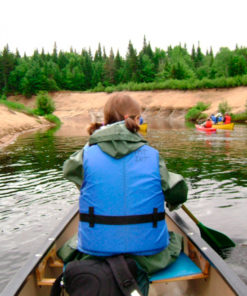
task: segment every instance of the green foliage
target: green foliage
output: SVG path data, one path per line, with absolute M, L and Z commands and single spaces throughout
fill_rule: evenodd
M 0 88 L 2 94 L 20 94 L 30 97 L 37 94 L 41 91 L 49 91 L 66 90 L 83 91 L 87 90 L 96 91 L 105 91 L 110 92 L 124 90 L 138 90 L 173 89 L 186 90 L 210 88 L 227 88 L 240 86 L 247 86 L 247 48 L 237 48 L 233 51 L 222 47 L 215 57 L 211 49 L 206 55 L 202 53 L 200 46 L 194 46 L 190 55 L 185 47 L 180 45 L 173 47 L 169 46 L 167 50 L 156 48 L 154 52 L 144 36 L 143 47 L 139 54 L 130 40 L 128 45 L 126 57 L 121 57 L 118 50 L 116 56 L 111 48 L 109 57 L 99 43 L 93 59 L 90 49 L 83 49 L 80 54 L 72 49 L 68 52 L 58 51 L 55 43 L 52 54 L 46 54 L 43 49 L 41 53 L 36 50 L 31 57 L 21 57 L 17 50 L 13 55 L 7 45 L 0 54 Z
M 92 92 L 102 92 L 106 89 L 105 88 L 102 84 L 103 83 L 99 82 L 98 83 L 96 87 L 92 89 Z
M 38 112 L 36 108 L 36 110 L 31 109 L 20 103 L 6 100 L 7 99 L 1 99 L 0 97 L 0 104 L 4 105 L 10 109 L 16 110 L 16 111 L 25 113 L 26 114 L 34 116 L 39 115 L 44 115 L 45 119 L 53 123 L 58 127 L 61 125 L 61 122 L 59 118 L 53 114 L 38 114 L 44 112 Z M 39 94 L 40 98 L 41 96 L 47 96 L 44 92 L 43 94 Z M 42 100 L 44 99 L 39 99 Z
M 53 114 L 46 114 L 44 117 L 45 119 L 53 123 L 57 126 L 60 126 L 61 125 L 61 121 L 58 117 Z
M 110 93 L 114 92 L 114 87 L 110 86 L 109 86 L 105 88 L 105 92 Z
M 235 122 L 247 122 L 247 112 L 242 112 L 244 113 L 232 114 L 231 118 L 232 116 L 232 121 Z
M 4 94 L 0 96 L 0 100 L 7 100 L 7 96 Z
M 36 109 L 35 111 L 37 115 L 41 115 L 41 116 L 49 114 L 52 114 L 54 110 L 55 112 L 55 107 L 54 103 L 52 99 L 48 94 L 47 92 L 39 92 L 36 99 Z
M 229 113 L 231 110 L 231 108 L 226 101 L 222 101 L 224 102 L 219 103 L 218 108 L 219 112 L 223 114 L 223 115 L 227 112 Z
M 196 108 L 201 111 L 203 111 L 207 110 L 210 106 L 210 104 L 206 104 L 203 102 L 198 102 L 195 107 Z
M 206 104 L 202 102 L 198 102 L 195 107 L 190 108 L 185 116 L 185 119 L 188 121 L 196 121 L 198 120 L 207 118 L 207 114 L 201 112 L 207 110 L 210 105 L 211 104 Z
M 11 109 L 25 113 L 31 115 L 35 115 L 35 114 L 34 110 L 31 109 L 27 107 L 23 104 L 16 102 L 11 101 L 4 99 L 0 99 L 0 104 L 4 105 L 10 109 Z

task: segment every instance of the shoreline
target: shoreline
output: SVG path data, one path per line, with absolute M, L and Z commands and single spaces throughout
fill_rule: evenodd
M 53 126 L 45 126 L 43 127 L 27 129 L 19 132 L 17 132 L 13 134 L 5 135 L 0 138 L 0 150 L 2 150 L 15 142 L 18 138 L 20 136 L 24 134 L 27 134 L 32 133 L 39 130 L 45 130 L 50 128 Z
M 208 89 L 187 91 L 174 90 L 135 91 L 137 92 L 125 91 L 124 93 L 128 94 L 138 101 L 142 107 L 144 120 L 147 122 L 152 119 L 152 122 L 159 127 L 165 122 L 172 122 L 176 124 L 184 124 L 186 114 L 188 109 L 194 106 L 199 102 L 203 102 L 210 105 L 206 113 L 211 114 L 216 112 L 220 103 L 225 102 L 229 105 L 232 113 L 241 113 L 246 109 L 247 99 L 247 87 L 237 87 L 229 89 Z M 108 98 L 113 94 L 100 92 L 96 93 L 65 91 L 60 91 L 50 94 L 55 104 L 56 109 L 54 113 L 61 121 L 62 125 L 58 132 L 59 135 L 74 133 L 78 135 L 85 135 L 86 127 L 90 122 L 96 121 L 101 122 L 103 118 L 103 107 Z M 1 122 L 0 137 L 0 149 L 9 145 L 15 141 L 21 134 L 26 133 L 33 132 L 36 130 L 51 127 L 55 125 L 41 117 L 36 118 L 20 112 L 8 109 L 6 106 L 0 105 L 0 118 Z M 25 106 L 33 108 L 36 97 L 28 99 L 22 96 L 9 96 L 7 100 L 23 103 Z

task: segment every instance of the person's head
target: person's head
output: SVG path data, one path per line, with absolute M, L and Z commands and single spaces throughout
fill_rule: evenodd
M 139 130 L 139 121 L 141 113 L 141 107 L 139 103 L 128 95 L 122 93 L 118 93 L 111 96 L 106 103 L 104 107 L 104 125 L 115 123 L 124 120 L 126 126 L 131 132 L 135 132 Z M 99 126 L 96 127 L 96 124 L 91 124 L 88 130 L 89 134 L 92 134 Z
M 141 113 L 141 107 L 139 103 L 135 100 L 129 96 L 125 94 L 120 93 L 114 95 L 109 98 L 104 107 L 104 123 L 107 124 L 111 124 L 120 121 L 125 120 L 125 122 L 130 124 L 134 124 L 134 121 L 138 125 Z

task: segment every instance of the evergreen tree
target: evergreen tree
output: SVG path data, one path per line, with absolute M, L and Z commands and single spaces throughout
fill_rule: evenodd
M 200 45 L 198 44 L 196 55 L 196 59 L 195 64 L 196 68 L 200 67 L 202 65 L 203 61 L 203 57 L 204 57 L 201 51 Z
M 140 54 L 139 57 L 139 65 L 138 82 L 151 82 L 154 80 L 155 74 L 154 68 L 155 68 L 154 64 L 150 58 L 147 54 Z
M 25 59 L 18 59 L 17 64 L 14 70 L 9 74 L 9 78 L 8 82 L 9 84 L 9 88 L 13 93 L 17 92 L 18 93 L 22 93 L 21 82 L 23 78 L 28 70 L 30 66 L 30 61 L 29 61 Z
M 125 76 L 126 81 L 137 81 L 137 74 L 138 66 L 137 53 L 132 44 L 130 40 L 129 42 L 128 49 L 126 57 L 126 61 Z
M 54 63 L 57 63 L 58 57 L 57 51 L 57 47 L 56 42 L 54 44 L 52 56 L 52 59 Z
M 0 85 L 2 90 L 3 88 L 3 93 L 8 94 L 9 92 L 9 76 L 11 72 L 15 67 L 16 63 L 16 59 L 14 55 L 9 50 L 9 49 L 8 45 L 6 45 L 3 50 L 3 52 L 1 56 L 0 57 Z
M 121 56 L 120 55 L 119 51 L 118 49 L 116 56 L 114 60 L 115 71 L 115 75 L 114 80 L 116 84 L 120 84 L 120 83 L 124 82 L 124 62 Z
M 98 47 L 98 49 L 96 50 L 94 58 L 94 62 L 99 62 L 97 61 L 101 62 L 102 60 L 102 54 L 101 45 L 99 42 Z
M 82 51 L 83 63 L 83 73 L 85 77 L 85 87 L 86 89 L 90 89 L 93 85 L 92 86 L 93 69 L 92 62 L 92 58 L 90 54 L 90 52 L 88 52 L 85 50 Z
M 114 60 L 114 54 L 112 49 L 111 47 L 109 58 L 106 59 L 104 66 L 104 85 L 106 86 L 115 84 L 115 72 L 116 72 Z
M 196 53 L 194 43 L 192 47 L 191 58 L 193 62 L 195 66 L 196 63 Z
M 29 65 L 29 67 L 25 75 L 21 80 L 20 85 L 21 91 L 26 97 L 30 97 L 31 95 L 36 94 L 41 90 L 46 90 L 47 86 L 47 78 L 44 74 L 43 70 L 42 69 L 37 61 L 31 61 Z
M 236 54 L 232 56 L 229 62 L 229 66 L 228 70 L 230 78 L 231 77 L 245 75 L 247 72 L 247 63 L 245 58 L 241 55 Z
M 213 65 L 211 66 L 215 69 L 216 73 L 216 77 L 229 77 L 229 68 L 232 58 L 234 54 L 227 48 L 226 47 L 222 47 L 218 53 L 216 54 Z

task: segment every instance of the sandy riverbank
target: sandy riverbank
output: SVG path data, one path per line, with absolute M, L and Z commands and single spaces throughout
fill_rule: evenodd
M 155 126 L 155 121 L 160 125 L 163 120 L 175 120 L 180 122 L 184 122 L 184 116 L 189 108 L 195 106 L 198 101 L 202 101 L 210 105 L 210 109 L 206 111 L 209 114 L 217 112 L 219 103 L 226 101 L 231 108 L 233 113 L 244 112 L 247 99 L 247 87 L 239 87 L 231 89 L 220 89 L 188 91 L 167 90 L 161 91 L 152 91 L 126 92 L 139 101 L 142 105 L 144 118 L 148 122 L 150 117 Z M 86 128 L 89 123 L 94 120 L 101 121 L 103 113 L 102 112 L 104 104 L 111 94 L 103 93 L 96 93 L 74 92 L 63 91 L 51 94 L 56 106 L 56 110 L 54 114 L 59 117 L 63 124 L 57 133 L 61 135 L 86 134 Z M 0 147 L 6 146 L 16 138 L 21 133 L 37 129 L 50 127 L 50 123 L 42 118 L 35 118 L 15 111 L 9 110 L 5 107 L 0 105 L 0 118 L 1 122 L 0 139 Z M 27 99 L 19 96 L 7 98 L 22 103 L 30 107 L 34 107 L 35 102 L 35 98 Z

